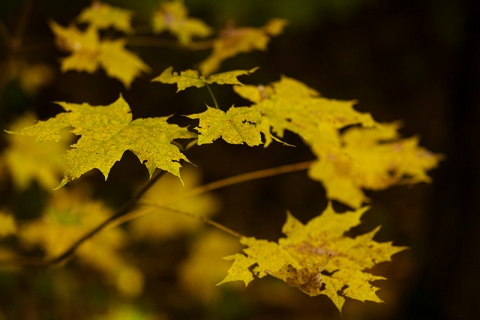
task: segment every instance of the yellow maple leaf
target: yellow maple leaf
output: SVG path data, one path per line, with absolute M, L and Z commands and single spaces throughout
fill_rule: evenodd
M 36 181 L 44 188 L 50 190 L 58 184 L 59 177 L 61 177 L 66 168 L 66 164 L 62 157 L 69 145 L 70 139 L 66 137 L 61 143 L 49 142 L 42 144 L 35 143 L 35 138 L 33 137 L 18 135 L 8 135 L 7 139 L 9 146 L 0 157 L 4 162 L 6 169 L 10 172 L 15 186 L 20 189 L 26 189 L 31 182 Z M 35 117 L 31 114 L 26 114 L 18 119 L 11 125 L 10 130 L 15 131 L 30 125 L 35 122 Z
M 262 133 L 267 136 L 270 136 L 269 130 L 265 130 L 261 125 L 256 125 L 261 122 L 261 114 L 255 109 L 248 107 L 231 107 L 225 112 L 219 109 L 212 108 L 207 106 L 207 110 L 203 113 L 188 115 L 189 118 L 200 120 L 198 127 L 196 128 L 199 132 L 198 141 L 198 145 L 211 143 L 215 140 L 221 137 L 227 142 L 231 144 L 246 144 L 250 146 L 256 146 L 262 144 Z
M 185 138 L 194 138 L 196 135 L 186 129 L 167 122 L 168 117 L 148 118 L 132 120 L 130 108 L 126 101 L 121 96 L 115 102 L 107 106 L 92 106 L 88 104 L 59 103 L 67 112 L 61 113 L 50 119 L 11 133 L 33 136 L 37 136 L 37 141 L 60 141 L 62 131 L 66 128 L 75 128 L 70 132 L 82 137 L 64 154 L 68 165 L 61 183 L 57 188 L 61 187 L 70 181 L 95 168 L 99 169 L 107 179 L 111 168 L 115 162 L 119 161 L 126 150 L 132 151 L 147 168 L 151 177 L 156 168 L 162 169 L 180 177 L 179 170 L 181 166 L 179 160 L 188 160 L 172 142 L 174 139 Z
M 286 129 L 298 134 L 305 140 L 310 143 L 327 138 L 333 146 L 339 144 L 338 138 L 327 129 L 331 128 L 337 130 L 355 124 L 369 127 L 377 125 L 369 113 L 361 113 L 353 109 L 354 101 L 345 101 L 322 98 L 318 92 L 297 80 L 283 76 L 280 80 L 267 86 L 234 86 L 235 92 L 244 98 L 253 102 L 252 107 L 259 110 L 263 116 L 263 120 L 268 121 L 274 133 L 281 138 Z
M 211 304 L 218 296 L 219 292 L 214 285 L 220 281 L 219 275 L 223 274 L 229 269 L 229 262 L 218 258 L 226 255 L 230 252 L 235 251 L 240 249 L 240 244 L 236 239 L 217 230 L 213 230 L 201 235 L 195 242 L 190 250 L 190 256 L 180 265 L 179 272 L 179 276 L 182 286 L 186 291 L 206 304 Z
M 191 232 L 202 226 L 200 221 L 180 215 L 162 206 L 192 213 L 201 217 L 208 217 L 215 213 L 219 207 L 219 202 L 213 195 L 207 194 L 192 196 L 188 195 L 190 191 L 199 184 L 201 178 L 198 172 L 189 167 L 182 170 L 182 176 L 183 184 L 177 179 L 172 176 L 164 176 L 149 189 L 140 202 L 142 205 L 133 210 L 130 216 L 139 216 L 129 224 L 129 229 L 134 238 L 156 241 L 171 238 L 177 236 L 182 233 Z
M 283 28 L 286 24 L 286 21 L 282 19 L 273 19 L 264 26 L 260 28 L 244 27 L 237 28 L 231 26 L 222 31 L 218 38 L 214 39 L 213 50 L 210 56 L 200 64 L 199 68 L 204 75 L 208 75 L 216 71 L 223 61 L 240 53 L 244 53 L 256 50 L 266 50 L 271 37 L 276 36 L 282 32 Z
M 148 72 L 150 69 L 139 57 L 125 48 L 126 40 L 122 39 L 114 40 L 101 40 L 99 36 L 98 31 L 94 26 L 90 26 L 84 31 L 78 29 L 75 25 L 71 25 L 65 28 L 52 21 L 50 25 L 56 37 L 57 45 L 62 49 L 70 53 L 70 55 L 62 59 L 61 66 L 61 70 L 64 72 L 71 70 L 93 73 L 99 68 L 103 68 L 108 75 L 119 80 L 128 88 L 136 77 L 137 77 L 143 72 Z
M 15 220 L 13 216 L 14 215 L 8 214 L 0 210 L 0 238 L 15 234 L 16 234 L 17 230 L 17 228 Z
M 57 47 L 62 50 L 63 50 L 72 54 L 62 59 L 61 66 L 62 72 L 73 70 L 81 72 L 82 71 L 92 73 L 98 69 L 99 65 L 98 57 L 100 49 L 98 31 L 93 27 L 89 27 L 83 31 L 78 28 L 74 25 L 70 25 L 67 27 L 63 27 L 52 20 L 49 25 L 55 35 Z
M 399 139 L 398 129 L 398 125 L 394 123 L 375 128 L 351 128 L 342 134 L 342 141 L 344 145 L 344 149 L 350 154 L 356 165 L 355 169 L 363 171 L 361 177 L 364 187 L 371 189 L 382 189 L 397 182 L 406 183 L 431 182 L 431 180 L 426 171 L 434 168 L 443 155 L 434 154 L 419 146 L 419 141 L 418 137 Z
M 157 77 L 152 80 L 153 81 L 170 84 L 177 84 L 177 92 L 181 91 L 189 87 L 195 87 L 199 88 L 214 83 L 218 84 L 243 85 L 237 78 L 243 75 L 247 75 L 254 72 L 259 68 L 255 68 L 248 70 L 237 70 L 211 75 L 207 77 L 202 76 L 198 71 L 189 69 L 179 73 L 173 72 L 173 68 L 170 67 L 165 70 Z
M 132 33 L 131 20 L 133 13 L 131 10 L 128 10 L 111 6 L 111 5 L 103 3 L 99 1 L 94 1 L 89 7 L 84 9 L 77 18 L 79 22 L 88 23 L 97 29 L 105 29 L 111 27 L 126 33 Z
M 248 247 L 243 250 L 245 254 L 236 254 L 225 258 L 234 261 L 226 278 L 220 284 L 231 281 L 244 281 L 245 286 L 256 277 L 260 278 L 269 275 L 280 279 L 311 296 L 323 294 L 328 296 L 341 312 L 346 297 L 362 301 L 367 300 L 377 302 L 382 302 L 375 293 L 379 289 L 369 282 L 384 279 L 380 276 L 372 275 L 367 271 L 380 262 L 390 261 L 392 255 L 407 248 L 393 246 L 388 242 L 378 243 L 372 239 L 380 228 L 354 238 L 345 236 L 346 232 L 360 223 L 360 219 L 367 208 L 363 208 L 339 214 L 329 205 L 321 215 L 314 218 L 305 225 L 289 214 L 282 230 L 286 237 L 274 242 L 248 237 L 241 238 L 241 243 Z
M 125 49 L 126 40 L 120 39 L 118 40 L 106 40 L 101 42 L 98 60 L 101 66 L 110 77 L 118 79 L 128 88 L 135 78 L 139 76 L 143 72 L 147 72 L 151 70 L 139 57 L 130 51 Z
M 401 140 L 398 137 L 398 126 L 394 124 L 381 124 L 375 121 L 370 114 L 356 111 L 353 107 L 355 102 L 328 99 L 321 97 L 319 93 L 297 80 L 283 77 L 278 81 L 266 86 L 235 86 L 234 89 L 240 96 L 253 102 L 252 108 L 256 109 L 262 116 L 256 125 L 262 127 L 262 132 L 271 131 L 281 138 L 286 130 L 296 133 L 309 145 L 318 159 L 309 170 L 310 178 L 323 182 L 328 198 L 340 201 L 354 208 L 359 208 L 367 199 L 361 188 L 379 190 L 400 183 L 429 182 L 426 172 L 436 166 L 442 156 L 433 154 L 418 146 L 418 139 L 414 138 Z M 268 135 L 264 134 L 267 146 L 272 140 Z
M 172 1 L 166 1 L 161 3 L 158 9 L 154 12 L 152 20 L 152 28 L 155 33 L 160 33 L 165 31 L 169 31 L 177 37 L 182 45 L 189 45 L 194 37 L 204 38 L 211 34 L 211 28 L 199 19 L 192 18 L 188 16 L 188 11 L 182 0 L 174 0 Z
M 436 167 L 438 162 L 442 159 L 442 155 L 432 153 L 418 145 L 418 138 L 414 137 L 405 139 L 399 139 L 397 130 L 399 125 L 395 124 L 386 124 L 373 128 L 351 128 L 341 135 L 341 148 L 317 148 L 314 144 L 313 151 L 320 157 L 311 167 L 309 174 L 312 179 L 321 181 L 325 186 L 328 198 L 335 199 L 355 208 L 368 200 L 361 189 L 379 190 L 387 188 L 395 184 L 429 182 L 430 179 L 426 172 Z

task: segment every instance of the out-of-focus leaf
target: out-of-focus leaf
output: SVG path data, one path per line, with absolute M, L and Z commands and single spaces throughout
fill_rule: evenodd
M 354 109 L 354 101 L 344 101 L 322 98 L 320 94 L 299 81 L 283 76 L 280 80 L 267 86 L 236 86 L 235 90 L 240 96 L 253 102 L 252 107 L 262 115 L 257 125 L 261 125 L 264 132 L 270 130 L 279 137 L 282 138 L 286 130 L 296 133 L 308 144 L 318 160 L 314 163 L 309 172 L 311 178 L 320 181 L 324 184 L 328 198 L 340 201 L 354 208 L 358 208 L 368 200 L 362 189 L 380 190 L 396 184 L 424 182 L 429 182 L 427 171 L 435 167 L 442 157 L 419 147 L 417 138 L 399 139 L 398 124 L 382 124 L 375 121 L 369 113 L 361 113 Z M 267 146 L 272 139 L 265 135 Z
M 31 222 L 22 223 L 18 228 L 18 236 L 22 244 L 26 247 L 41 247 L 45 253 L 45 259 L 54 258 L 61 254 L 82 236 L 96 227 L 113 215 L 113 211 L 101 202 L 89 199 L 85 191 L 80 189 L 70 190 L 62 189 L 54 192 L 41 218 Z M 121 251 L 128 242 L 128 235 L 121 228 L 112 228 L 101 232 L 83 243 L 76 251 L 79 263 L 89 266 L 104 273 L 108 282 L 117 288 L 122 295 L 129 296 L 138 295 L 143 289 L 143 274 L 126 260 Z
M 223 274 L 228 270 L 230 263 L 219 258 L 240 249 L 240 245 L 238 240 L 229 235 L 213 230 L 200 235 L 191 248 L 189 257 L 180 265 L 179 274 L 180 280 L 183 288 L 193 296 L 207 304 L 212 303 L 219 294 L 219 290 L 215 286 L 221 279 Z
M 171 1 L 166 1 L 161 3 L 159 8 L 154 12 L 152 20 L 152 25 L 154 33 L 160 33 L 165 31 L 169 31 L 177 37 L 182 45 L 189 45 L 194 37 L 204 38 L 211 34 L 211 28 L 202 21 L 188 16 L 188 11 L 182 0 L 175 0 Z
M 93 1 L 91 5 L 87 8 L 82 11 L 78 17 L 78 22 L 88 23 L 97 29 L 105 29 L 111 27 L 126 33 L 132 33 L 131 20 L 133 12 L 130 10 L 114 7 L 108 4 L 103 3 L 99 1 Z
M 237 28 L 232 26 L 225 29 L 214 41 L 213 50 L 210 56 L 200 64 L 199 69 L 205 76 L 217 71 L 223 61 L 240 53 L 244 53 L 256 50 L 260 50 L 265 51 L 272 36 L 276 36 L 281 33 L 287 21 L 280 19 L 273 19 L 267 23 L 264 27 L 259 28 L 243 27 Z
M 15 220 L 13 216 L 13 215 L 0 211 L 0 238 L 16 234 L 17 230 L 17 228 Z
M 122 39 L 116 40 L 101 40 L 99 36 L 98 31 L 94 26 L 89 26 L 84 32 L 73 25 L 65 28 L 52 21 L 50 25 L 56 37 L 57 45 L 62 49 L 70 53 L 70 55 L 62 59 L 61 68 L 63 72 L 71 70 L 93 73 L 100 67 L 104 69 L 108 75 L 119 80 L 128 88 L 136 77 L 137 77 L 143 72 L 148 72 L 150 69 L 139 57 L 125 48 L 126 40 Z
M 15 186 L 19 189 L 26 189 L 31 182 L 36 181 L 44 188 L 50 190 L 54 188 L 58 183 L 59 179 L 63 174 L 67 168 L 66 163 L 62 158 L 68 147 L 70 140 L 64 133 L 65 139 L 58 143 L 52 142 L 36 143 L 34 137 L 19 135 L 7 135 L 9 146 L 0 157 L 3 161 L 13 180 Z M 34 123 L 35 117 L 31 114 L 27 114 L 16 120 L 11 126 L 10 130 L 18 130 Z

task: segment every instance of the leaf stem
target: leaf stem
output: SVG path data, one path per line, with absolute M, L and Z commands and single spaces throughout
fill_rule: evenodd
M 190 218 L 195 219 L 212 226 L 233 236 L 240 238 L 245 237 L 245 236 L 227 227 L 208 218 L 203 216 L 198 215 L 188 212 L 174 208 L 168 206 L 153 202 L 154 201 L 141 200 L 138 204 L 142 206 L 146 206 L 159 208 L 170 211 L 177 214 L 185 216 Z
M 218 109 L 219 109 L 219 106 L 215 97 L 212 90 L 211 89 L 208 83 L 205 83 L 206 88 L 208 89 L 209 93 L 213 100 L 215 108 Z

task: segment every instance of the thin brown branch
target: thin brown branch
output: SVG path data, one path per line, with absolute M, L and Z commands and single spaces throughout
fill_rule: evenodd
M 8 50 L 6 57 L 0 66 L 0 95 L 2 95 L 5 88 L 9 81 L 11 76 L 9 68 L 11 63 L 14 61 L 15 56 L 22 46 L 24 37 L 28 24 L 31 14 L 33 6 L 33 0 L 25 0 L 22 8 L 14 34 L 10 36 L 10 34 L 3 23 L 0 24 L 0 32 Z
M 282 174 L 306 170 L 312 165 L 313 161 L 307 161 L 303 162 L 285 165 L 273 168 L 265 169 L 260 170 L 239 175 L 216 181 L 191 189 L 189 192 L 182 194 L 182 198 L 191 197 L 196 195 L 206 193 L 218 189 L 233 185 L 244 182 L 265 178 Z
M 12 40 L 12 37 L 10 33 L 3 22 L 1 20 L 0 23 L 0 38 L 7 48 L 10 48 Z
M 63 253 L 52 259 L 47 264 L 52 265 L 58 264 L 68 259 L 73 256 L 76 251 L 81 244 L 90 239 L 98 233 L 106 228 L 115 221 L 123 216 L 127 214 L 134 208 L 138 201 L 150 188 L 165 172 L 163 171 L 157 171 L 151 179 L 126 203 L 114 214 L 106 220 L 90 231 L 84 235 L 75 242 L 66 250 Z
M 177 40 L 173 39 L 169 39 L 161 38 L 154 36 L 129 36 L 127 45 L 132 46 L 157 47 L 163 47 L 177 49 L 200 50 L 210 49 L 214 45 L 212 40 L 199 41 L 193 42 L 186 46 L 180 44 Z
M 245 236 L 225 226 L 210 219 L 206 217 L 197 215 L 192 213 L 181 210 L 151 201 L 142 200 L 137 204 L 144 206 L 153 207 L 162 209 L 167 210 L 173 213 L 185 216 L 194 219 L 212 226 L 216 228 L 233 236 L 240 238 L 245 237 Z
M 306 170 L 310 167 L 313 161 L 308 161 L 304 162 L 296 163 L 278 167 L 260 170 L 239 175 L 220 180 L 196 187 L 180 195 L 162 199 L 162 203 L 172 203 L 180 198 L 185 199 L 219 189 L 240 183 L 269 177 L 287 173 Z M 145 212 L 140 213 L 132 212 L 121 217 L 115 221 L 115 225 L 119 225 L 145 215 Z
M 23 42 L 24 37 L 33 8 L 33 0 L 25 0 L 23 4 L 22 12 L 21 12 L 15 32 L 14 39 L 14 43 L 13 45 L 15 50 L 21 47 Z
M 64 263 L 73 256 L 78 248 L 85 242 L 106 228 L 114 227 L 144 215 L 145 213 L 140 214 L 131 213 L 132 209 L 137 205 L 141 205 L 165 209 L 184 216 L 201 221 L 227 233 L 240 238 L 245 236 L 220 224 L 207 218 L 183 211 L 161 204 L 140 199 L 150 188 L 164 173 L 164 171 L 158 171 L 133 197 L 112 216 L 81 237 L 62 253 L 54 258 L 47 260 L 32 258 L 16 258 L 9 261 L 1 261 L 0 266 L 28 265 L 31 266 L 54 266 Z M 188 192 L 181 195 L 183 199 L 240 183 L 292 172 L 305 170 L 310 167 L 313 161 L 305 161 L 307 162 L 296 163 L 273 168 L 265 169 L 238 175 L 203 185 L 192 189 Z M 177 197 L 171 197 L 166 201 L 174 201 Z

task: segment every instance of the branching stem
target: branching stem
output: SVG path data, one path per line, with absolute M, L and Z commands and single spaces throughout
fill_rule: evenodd
M 54 266 L 62 264 L 69 260 L 75 253 L 78 248 L 85 242 L 103 230 L 114 227 L 147 214 L 130 213 L 135 206 L 140 205 L 165 209 L 177 214 L 201 221 L 240 239 L 243 235 L 216 222 L 205 217 L 173 208 L 166 205 L 140 199 L 164 173 L 164 171 L 157 171 L 151 179 L 123 206 L 113 215 L 85 234 L 76 241 L 61 254 L 49 260 L 32 258 L 18 258 L 0 262 L 0 266 L 18 265 L 41 266 Z M 307 162 L 296 163 L 242 174 L 213 182 L 194 188 L 180 196 L 163 199 L 163 202 L 172 202 L 176 200 L 180 197 L 184 199 L 240 183 L 292 172 L 305 170 L 309 168 L 313 161 L 305 161 Z
M 180 199 L 184 200 L 205 193 L 240 183 L 278 175 L 293 172 L 305 170 L 309 168 L 314 161 L 307 161 L 305 162 L 296 163 L 278 167 L 260 170 L 239 175 L 219 180 L 193 188 L 191 190 L 180 195 L 162 199 L 162 203 L 173 203 Z M 127 222 L 138 218 L 147 214 L 146 212 L 138 213 L 132 212 L 118 218 L 112 226 L 117 226 Z M 140 205 L 145 202 L 141 199 L 139 202 Z M 159 207 L 161 204 L 156 203 Z M 148 202 L 149 205 L 152 202 Z
M 157 171 L 149 181 L 125 204 L 113 215 L 93 229 L 84 235 L 75 242 L 66 250 L 58 256 L 50 260 L 47 264 L 51 265 L 55 265 L 60 263 L 68 259 L 74 255 L 79 246 L 107 227 L 115 221 L 123 216 L 127 214 L 134 208 L 138 201 L 150 188 L 166 171 Z

